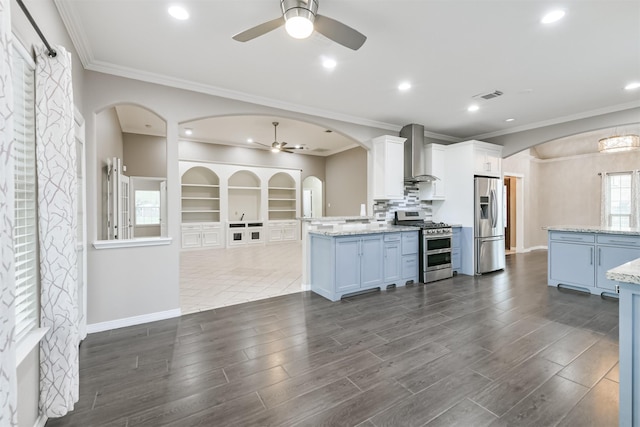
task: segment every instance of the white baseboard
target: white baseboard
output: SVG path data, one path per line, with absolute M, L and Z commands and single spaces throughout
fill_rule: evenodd
M 94 333 L 108 330 L 121 328 L 140 324 L 182 316 L 180 308 L 176 309 L 136 316 L 92 324 L 87 324 L 87 333 Z
M 311 285 L 309 284 L 301 284 L 301 291 L 310 291 L 311 289 Z
M 34 427 L 44 427 L 47 421 L 48 421 L 48 417 L 46 415 L 42 414 L 40 414 L 38 418 L 36 420 L 34 424 Z
M 548 250 L 548 246 L 544 245 L 540 245 L 542 246 L 535 246 L 527 248 L 522 251 L 522 253 L 526 253 L 537 250 Z

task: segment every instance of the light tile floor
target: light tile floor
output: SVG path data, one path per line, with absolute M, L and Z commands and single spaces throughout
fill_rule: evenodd
M 301 276 L 302 266 L 301 241 L 271 245 L 250 245 L 234 248 L 185 251 L 181 252 L 180 265 L 180 302 L 182 314 L 190 313 L 272 297 L 301 291 Z

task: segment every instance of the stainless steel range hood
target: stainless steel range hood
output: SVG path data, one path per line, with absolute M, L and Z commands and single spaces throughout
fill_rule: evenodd
M 424 141 L 424 125 L 410 124 L 403 127 L 400 132 L 400 136 L 407 139 L 404 143 L 404 166 L 405 182 L 409 183 L 424 182 L 431 182 L 439 179 L 439 178 L 426 173 L 426 163 Z

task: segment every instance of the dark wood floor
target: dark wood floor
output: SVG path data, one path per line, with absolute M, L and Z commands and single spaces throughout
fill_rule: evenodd
M 80 399 L 74 412 L 61 419 L 48 421 L 47 426 L 293 426 L 556 426 L 618 426 L 618 303 L 546 287 L 546 251 L 508 256 L 506 271 L 479 277 L 459 276 L 440 282 L 363 295 L 333 303 L 309 292 L 284 296 L 88 336 L 81 348 Z

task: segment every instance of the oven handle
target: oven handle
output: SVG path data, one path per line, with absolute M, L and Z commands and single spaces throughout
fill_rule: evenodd
M 452 238 L 452 233 L 445 233 L 441 234 L 435 234 L 437 235 L 431 234 L 429 235 L 425 234 L 423 235 L 425 240 L 434 240 L 444 238 Z
M 425 251 L 424 254 L 428 256 L 428 255 L 432 255 L 446 253 L 450 253 L 452 252 L 451 248 L 443 248 L 445 249 L 441 249 Z

